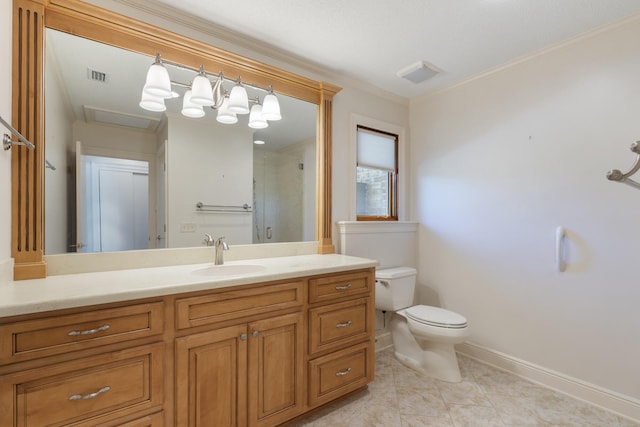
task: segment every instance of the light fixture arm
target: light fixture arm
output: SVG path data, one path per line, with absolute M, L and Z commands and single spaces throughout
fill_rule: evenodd
M 0 116 L 0 122 L 13 134 L 20 140 L 18 141 L 13 141 L 10 135 L 4 133 L 3 142 L 3 147 L 5 151 L 9 150 L 14 145 L 20 145 L 25 146 L 32 150 L 35 150 L 35 145 L 30 142 L 24 137 L 14 128 Z
M 207 77 L 221 78 L 225 81 L 232 82 L 236 83 L 239 82 L 243 85 L 247 86 L 267 92 L 273 92 L 272 84 L 267 88 L 241 80 L 240 75 L 236 80 L 225 77 L 222 71 L 217 74 L 211 74 L 205 71 L 202 65 L 197 68 L 177 63 L 160 57 L 162 56 L 158 52 L 156 56 L 156 61 L 164 65 L 170 65 L 177 68 L 195 72 L 197 74 L 201 74 Z M 171 81 L 171 84 L 176 84 L 180 86 L 187 86 L 187 85 Z

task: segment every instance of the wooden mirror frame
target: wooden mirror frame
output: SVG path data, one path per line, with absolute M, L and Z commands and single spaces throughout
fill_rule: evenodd
M 37 147 L 32 151 L 17 145 L 12 150 L 12 225 L 11 252 L 14 259 L 14 281 L 46 277 L 47 271 L 44 255 L 44 65 L 44 29 L 50 28 L 154 57 L 159 52 L 168 60 L 197 68 L 202 64 L 206 69 L 223 71 L 226 76 L 242 75 L 243 80 L 264 87 L 272 85 L 275 92 L 317 104 L 318 108 L 316 140 L 317 173 L 316 186 L 316 239 L 319 243 L 318 254 L 335 253 L 332 238 L 331 209 L 331 140 L 332 98 L 341 88 L 324 82 L 318 82 L 188 38 L 77 0 L 13 0 L 13 47 L 12 70 L 13 80 L 12 125 Z

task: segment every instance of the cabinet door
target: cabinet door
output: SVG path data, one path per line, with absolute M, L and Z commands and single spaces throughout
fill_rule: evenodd
M 176 339 L 176 425 L 195 427 L 213 426 L 220 427 L 246 425 L 246 384 L 247 380 L 246 359 L 247 355 L 246 324 L 192 335 Z
M 303 362 L 304 351 L 303 332 L 303 313 L 294 313 L 260 321 L 249 324 L 248 370 L 249 374 L 248 390 L 249 394 L 249 426 L 275 426 L 301 413 L 303 408 L 304 367 Z

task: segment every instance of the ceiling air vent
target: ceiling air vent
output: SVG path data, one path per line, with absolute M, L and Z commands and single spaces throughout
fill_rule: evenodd
M 398 77 L 406 79 L 412 82 L 417 84 L 435 76 L 439 71 L 429 65 L 423 61 L 418 62 L 410 65 L 397 72 Z
M 87 76 L 90 80 L 99 82 L 103 83 L 106 83 L 107 79 L 107 74 L 103 72 L 87 68 Z

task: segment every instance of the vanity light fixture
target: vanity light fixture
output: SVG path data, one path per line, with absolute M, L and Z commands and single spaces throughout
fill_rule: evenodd
M 151 65 L 147 73 L 145 85 L 142 92 L 157 97 L 166 98 L 171 97 L 171 81 L 167 70 L 162 61 L 159 52 L 156 56 L 155 62 Z
M 263 140 L 254 140 L 254 144 L 259 145 L 264 145 L 265 143 L 265 141 Z
M 213 89 L 211 83 L 205 74 L 203 66 L 201 66 L 198 74 L 193 80 L 191 88 L 191 96 L 190 101 L 191 103 L 203 106 L 210 106 L 214 105 L 213 93 Z
M 246 90 L 243 86 L 239 76 L 236 83 L 232 89 L 229 96 L 229 102 L 228 109 L 232 112 L 238 114 L 246 114 L 250 112 L 248 105 L 248 96 Z
M 226 79 L 221 71 L 213 83 L 203 66 L 196 69 L 162 59 L 158 52 L 154 62 L 149 69 L 139 105 L 144 109 L 156 112 L 166 111 L 165 99 L 180 96 L 172 90 L 172 85 L 187 88 L 183 100 L 182 115 L 193 118 L 199 118 L 205 116 L 205 111 L 203 107 L 207 106 L 217 110 L 216 120 L 221 123 L 228 124 L 234 124 L 238 122 L 237 114 L 250 114 L 249 121 L 249 126 L 256 129 L 268 127 L 268 120 L 281 120 L 280 105 L 271 85 L 266 89 L 255 85 L 244 83 L 239 75 L 230 93 L 225 92 L 223 84 Z M 187 84 L 172 81 L 165 65 L 169 65 L 179 68 L 197 72 L 191 84 Z M 245 85 L 267 92 L 262 105 L 257 97 L 249 100 Z M 249 102 L 256 104 L 249 109 Z

